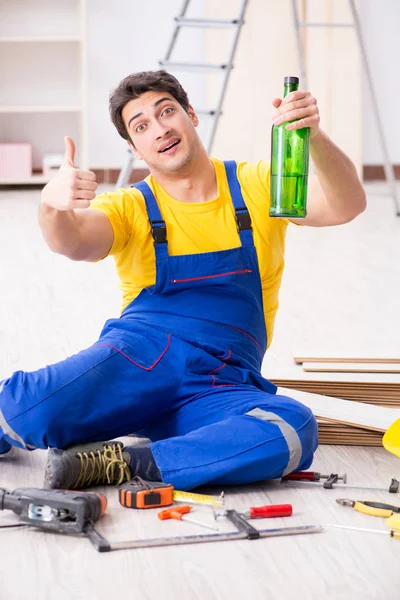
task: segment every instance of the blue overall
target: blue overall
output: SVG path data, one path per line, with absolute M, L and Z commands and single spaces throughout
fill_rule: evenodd
M 241 242 L 241 247 L 208 253 L 173 256 L 168 255 L 168 233 L 153 193 L 144 181 L 136 185 L 145 198 L 154 241 L 156 264 L 156 284 L 142 291 L 118 318 L 107 321 L 98 341 L 91 347 L 61 362 L 31 373 L 17 372 L 0 385 L 0 440 L 27 449 L 54 447 L 63 448 L 75 443 L 106 440 L 134 433 L 150 438 L 152 452 L 163 479 L 184 490 L 204 484 L 241 484 L 272 478 L 310 466 L 317 446 L 317 424 L 310 410 L 295 400 L 276 394 L 276 386 L 261 376 L 261 366 L 267 343 L 260 276 L 249 216 L 236 175 L 236 162 L 228 161 L 225 166 Z

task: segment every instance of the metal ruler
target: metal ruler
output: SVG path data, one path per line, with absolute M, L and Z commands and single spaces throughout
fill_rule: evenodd
M 97 551 L 102 552 L 107 552 L 116 550 L 145 548 L 213 542 L 248 539 L 250 541 L 267 537 L 288 536 L 293 535 L 324 532 L 324 528 L 320 525 L 313 525 L 299 526 L 260 530 L 256 529 L 234 510 L 227 510 L 226 516 L 236 527 L 237 531 L 211 534 L 156 538 L 126 541 L 110 543 L 100 534 L 93 528 L 93 523 L 89 523 L 85 531 L 86 534 Z

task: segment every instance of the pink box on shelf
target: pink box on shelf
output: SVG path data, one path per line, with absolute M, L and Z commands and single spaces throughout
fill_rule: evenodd
M 23 179 L 31 177 L 32 173 L 32 146 L 28 143 L 0 143 L 0 181 L 8 180 Z

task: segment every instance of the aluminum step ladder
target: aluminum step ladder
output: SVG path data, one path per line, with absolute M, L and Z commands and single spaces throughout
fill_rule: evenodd
M 307 77 L 305 61 L 305 55 L 300 33 L 300 28 L 313 27 L 350 27 L 355 28 L 363 65 L 372 103 L 374 115 L 381 144 L 384 160 L 384 167 L 386 178 L 395 207 L 396 215 L 400 217 L 400 205 L 395 177 L 394 166 L 390 161 L 388 149 L 381 118 L 374 86 L 367 55 L 366 49 L 358 15 L 354 0 L 348 0 L 353 19 L 353 23 L 326 23 L 300 21 L 297 6 L 297 0 L 292 0 L 292 9 L 296 35 L 296 40 L 298 51 L 301 79 L 304 89 L 308 89 Z
M 208 136 L 204 144 L 209 155 L 214 142 L 218 124 L 222 111 L 223 103 L 226 93 L 230 74 L 233 67 L 233 63 L 247 6 L 249 0 L 241 0 L 238 17 L 230 19 L 187 18 L 186 16 L 191 0 L 184 0 L 180 13 L 175 19 L 175 27 L 164 59 L 159 61 L 159 65 L 167 71 L 176 70 L 199 73 L 220 71 L 221 75 L 221 83 L 215 108 L 208 110 L 196 110 L 197 114 L 210 118 L 211 122 Z M 226 61 L 222 64 L 191 63 L 185 62 L 175 62 L 170 60 L 173 51 L 177 42 L 180 31 L 187 27 L 208 29 L 212 28 L 231 28 L 233 32 L 231 44 Z M 122 188 L 128 186 L 134 163 L 134 157 L 132 152 L 129 148 L 127 161 L 120 172 L 117 183 L 117 188 Z

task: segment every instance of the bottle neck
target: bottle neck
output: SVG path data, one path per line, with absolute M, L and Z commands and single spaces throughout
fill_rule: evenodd
M 290 92 L 299 90 L 298 89 L 298 84 L 284 84 L 284 92 L 283 96 L 286 97 Z

